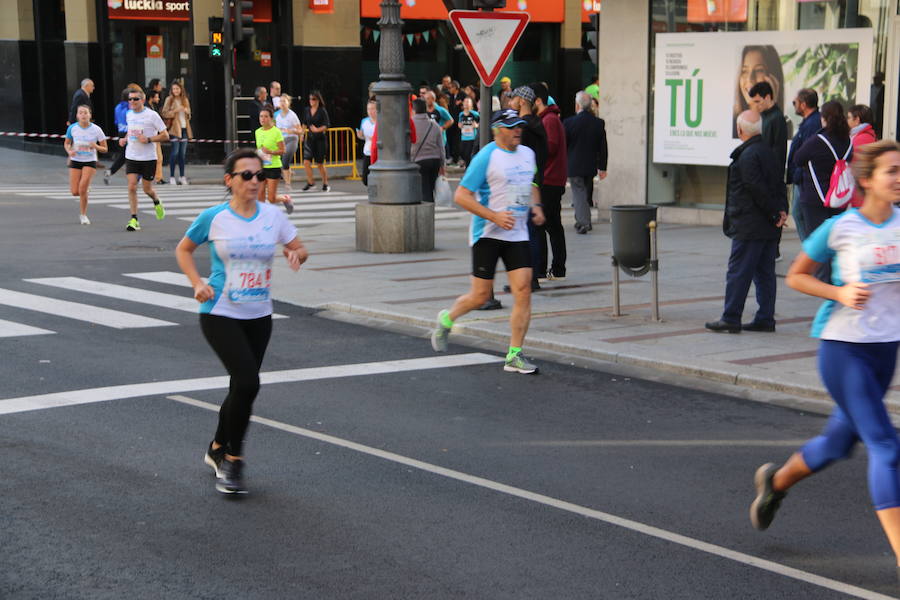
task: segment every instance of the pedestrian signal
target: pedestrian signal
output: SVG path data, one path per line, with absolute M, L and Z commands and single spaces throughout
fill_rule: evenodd
M 212 17 L 209 20 L 209 56 L 211 59 L 220 60 L 224 57 L 224 36 L 222 28 L 223 19 Z

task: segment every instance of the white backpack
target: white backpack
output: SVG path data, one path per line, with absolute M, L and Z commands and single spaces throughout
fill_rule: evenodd
M 830 150 L 835 160 L 835 164 L 832 171 L 827 192 L 823 194 L 811 161 L 808 162 L 808 167 L 812 177 L 813 184 L 824 206 L 833 209 L 845 207 L 853 198 L 855 187 L 855 181 L 847 161 L 853 146 L 851 141 L 843 157 L 839 158 L 835 150 L 826 137 L 821 134 L 816 134 Z

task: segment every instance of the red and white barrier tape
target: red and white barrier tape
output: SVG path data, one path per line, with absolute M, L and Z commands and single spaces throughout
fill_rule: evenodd
M 62 139 L 66 137 L 65 134 L 32 133 L 14 132 L 0 132 L 0 136 L 15 137 L 30 137 L 46 139 Z M 238 144 L 242 143 L 253 144 L 248 140 L 233 140 L 211 139 L 188 139 L 185 141 L 196 143 L 233 143 Z M 107 137 L 106 139 L 113 141 L 117 141 L 122 138 L 116 137 Z

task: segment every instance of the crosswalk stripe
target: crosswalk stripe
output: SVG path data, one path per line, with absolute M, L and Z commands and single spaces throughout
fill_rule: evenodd
M 183 287 L 191 288 L 191 285 L 184 274 L 171 271 L 157 271 L 153 272 L 126 273 L 124 276 L 138 279 Z
M 26 279 L 25 281 L 74 291 L 98 295 L 106 297 L 152 305 L 159 307 L 193 313 L 198 313 L 198 302 L 191 297 L 158 292 L 125 286 L 94 281 L 76 277 L 60 277 L 58 278 L 48 278 Z M 273 318 L 286 318 L 285 315 L 273 314 Z
M 73 302 L 5 289 L 0 289 L 0 304 L 92 323 L 118 329 L 173 326 L 178 324 L 170 322 L 119 311 Z
M 15 337 L 39 335 L 52 334 L 56 332 L 0 319 L 0 338 L 7 337 Z

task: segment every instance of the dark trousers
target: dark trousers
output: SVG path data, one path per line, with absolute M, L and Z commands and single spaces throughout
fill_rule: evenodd
M 721 320 L 730 323 L 740 323 L 751 282 L 756 287 L 756 297 L 759 308 L 753 321 L 762 324 L 774 324 L 776 293 L 775 259 L 778 240 L 735 240 L 733 241 L 729 259 L 726 283 L 725 305 Z
M 125 156 L 126 148 L 122 147 L 116 158 L 113 163 L 109 170 L 111 174 L 115 174 L 125 163 Z
M 421 178 L 422 192 L 422 202 L 434 202 L 434 191 L 435 183 L 439 174 L 442 163 L 442 159 L 426 159 L 415 162 L 419 165 Z
M 541 189 L 541 201 L 546 220 L 543 226 L 538 227 L 538 247 L 540 252 L 538 262 L 534 263 L 536 267 L 536 272 L 540 278 L 548 272 L 548 255 L 547 236 L 549 238 L 552 255 L 551 270 L 553 275 L 563 277 L 566 273 L 566 263 L 567 255 L 564 229 L 561 220 L 561 200 L 565 190 L 564 186 L 543 185 Z
M 201 313 L 200 322 L 202 332 L 226 369 L 230 377 L 229 391 L 220 409 L 218 426 L 215 435 L 215 441 L 227 448 L 227 452 L 234 456 L 241 456 L 243 442 L 249 423 L 253 403 L 260 388 L 259 373 L 272 330 L 271 316 L 245 320 Z
M 467 166 L 470 162 L 475 149 L 475 145 L 478 141 L 473 139 L 474 140 L 461 140 L 460 147 L 460 158 Z
M 832 217 L 843 212 L 845 208 L 837 209 L 826 208 L 821 202 L 798 202 L 797 209 L 802 215 L 801 219 L 803 231 L 798 231 L 802 241 L 806 239 L 820 226 L 827 220 Z M 815 277 L 826 283 L 831 283 L 831 267 L 830 263 L 824 263 L 815 271 Z
M 460 157 L 461 131 L 458 126 L 455 124 L 447 130 L 447 140 L 448 152 L 447 157 L 454 162 L 458 162 Z
M 362 181 L 365 186 L 368 186 L 368 182 L 369 172 L 371 164 L 371 157 L 364 155 L 363 160 Z

